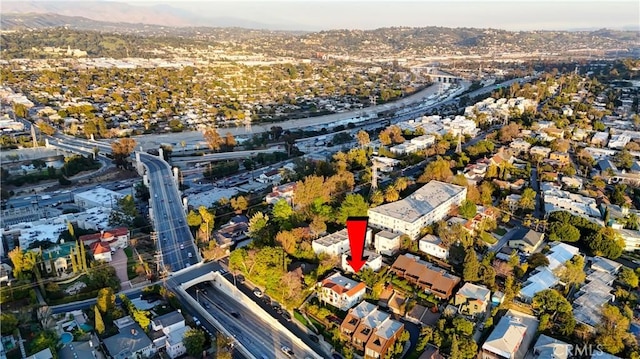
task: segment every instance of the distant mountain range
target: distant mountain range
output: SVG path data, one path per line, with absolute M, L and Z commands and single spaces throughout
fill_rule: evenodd
M 54 26 L 67 26 L 79 29 L 88 29 L 86 20 L 123 24 L 148 25 L 154 25 L 162 27 L 235 27 L 274 30 L 303 28 L 299 25 L 294 23 L 283 25 L 261 23 L 245 19 L 229 17 L 207 17 L 164 4 L 149 6 L 136 6 L 118 2 L 107 1 L 2 1 L 2 19 L 3 29 L 24 28 L 38 28 Z M 97 27 L 101 27 L 105 24 L 96 24 Z M 5 22 L 10 28 L 4 27 Z

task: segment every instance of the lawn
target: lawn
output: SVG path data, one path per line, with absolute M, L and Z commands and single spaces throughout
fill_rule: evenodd
M 137 274 L 135 269 L 137 264 L 137 262 L 133 257 L 133 250 L 131 247 L 127 247 L 123 249 L 125 250 L 124 251 L 127 256 L 127 275 L 129 280 L 130 280 L 137 277 Z
M 497 227 L 493 232 L 500 236 L 502 236 L 507 233 L 507 230 L 501 227 Z
M 489 244 L 495 244 L 497 241 L 497 239 L 490 234 L 486 232 L 481 232 L 480 237 L 483 241 Z
M 294 318 L 307 327 L 311 329 L 315 329 L 298 310 L 294 310 Z

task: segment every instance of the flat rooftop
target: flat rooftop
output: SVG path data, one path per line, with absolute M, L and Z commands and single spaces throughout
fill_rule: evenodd
M 416 221 L 437 208 L 453 197 L 466 191 L 465 187 L 455 185 L 433 180 L 422 187 L 406 198 L 399 201 L 369 209 L 369 212 L 377 213 L 400 220 L 411 223 Z

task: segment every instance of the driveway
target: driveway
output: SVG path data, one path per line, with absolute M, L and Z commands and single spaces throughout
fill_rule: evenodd
M 121 289 L 123 290 L 131 288 L 131 286 L 128 278 L 127 269 L 127 257 L 123 250 L 124 249 L 119 248 L 112 256 L 112 260 L 110 263 L 111 266 L 115 268 L 117 277 L 118 277 L 121 283 Z

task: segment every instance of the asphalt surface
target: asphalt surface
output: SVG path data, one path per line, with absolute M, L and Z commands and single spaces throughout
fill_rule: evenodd
M 185 211 L 182 205 L 182 201 L 169 166 L 163 159 L 142 152 L 139 157 L 147 169 L 147 173 L 151 198 L 150 201 L 154 226 L 158 239 L 157 244 L 159 249 L 162 253 L 164 266 L 167 271 L 177 271 L 199 262 L 200 255 L 197 250 L 190 230 L 187 224 Z

